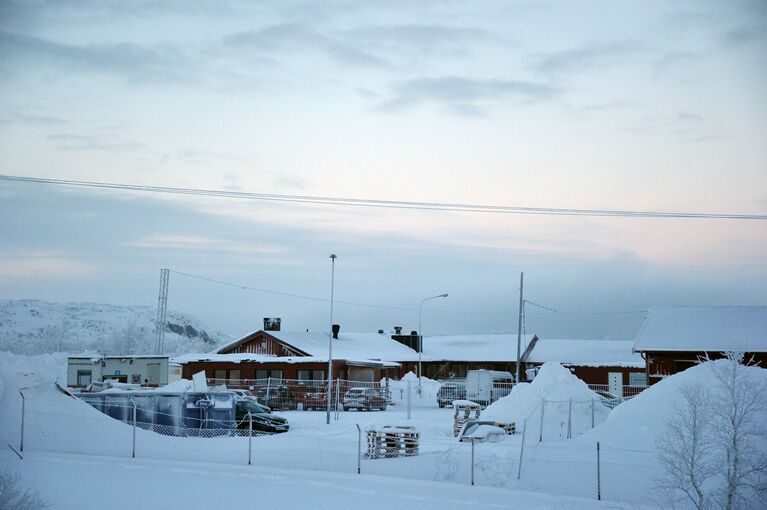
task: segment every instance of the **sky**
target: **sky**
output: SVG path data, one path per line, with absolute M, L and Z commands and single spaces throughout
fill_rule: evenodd
M 252 192 L 512 206 L 764 214 L 767 210 L 767 5 L 764 1 L 528 2 L 220 2 L 0 1 L 0 174 Z M 168 307 L 193 314 L 214 328 L 235 336 L 259 329 L 263 317 L 281 317 L 286 330 L 327 330 L 330 319 L 331 252 L 336 254 L 334 299 L 374 306 L 335 303 L 334 318 L 347 332 L 418 328 L 420 300 L 445 292 L 450 296 L 423 305 L 423 333 L 516 332 L 520 273 L 525 272 L 525 331 L 551 337 L 633 339 L 648 307 L 666 305 L 764 305 L 767 301 L 767 223 L 761 221 L 564 217 L 359 208 L 88 190 L 0 180 L 0 298 L 156 305 L 160 268 L 172 268 Z M 281 296 L 193 278 L 180 273 L 311 298 Z

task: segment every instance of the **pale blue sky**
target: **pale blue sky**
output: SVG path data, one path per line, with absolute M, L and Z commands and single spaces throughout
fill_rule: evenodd
M 534 206 L 764 213 L 767 209 L 767 7 L 764 2 L 404 2 L 218 3 L 214 6 L 193 2 L 1 2 L 0 10 L 0 174 L 162 185 L 372 198 Z M 153 304 L 160 266 L 300 294 L 327 295 L 330 252 L 338 252 L 338 295 L 347 300 L 416 307 L 422 297 L 446 291 L 452 295 L 439 309 L 509 311 L 511 316 L 435 313 L 431 327 L 443 332 L 514 330 L 518 272 L 526 271 L 530 299 L 563 311 L 557 316 L 530 311 L 528 327 L 545 334 L 631 337 L 637 316 L 591 315 L 596 312 L 642 310 L 654 304 L 763 304 L 767 298 L 767 228 L 759 222 L 514 217 L 438 212 L 385 211 L 90 193 L 0 182 L 0 297 Z M 257 327 L 263 315 L 283 316 L 288 329 L 323 328 L 328 316 L 325 304 L 270 298 L 171 277 L 171 304 L 235 335 Z M 340 307 L 338 320 L 356 330 L 415 326 L 417 313 Z

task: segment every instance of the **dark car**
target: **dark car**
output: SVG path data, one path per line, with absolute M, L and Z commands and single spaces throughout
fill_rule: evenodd
M 243 430 L 247 431 L 249 421 L 247 416 L 250 411 L 252 423 L 252 430 L 255 431 L 271 433 L 278 433 L 287 432 L 289 429 L 288 421 L 283 417 L 272 414 L 269 408 L 253 401 L 239 400 L 236 404 L 236 417 L 238 425 L 238 430 Z
M 287 386 L 281 385 L 280 386 L 260 387 L 257 393 L 257 399 L 259 403 L 276 410 L 297 410 L 297 401 L 294 395 Z
M 443 384 L 437 392 L 437 402 L 440 408 L 444 408 L 446 406 L 451 405 L 454 400 L 461 400 L 466 399 L 466 389 L 463 384 L 455 383 L 448 383 Z
M 372 388 L 359 387 L 353 388 L 346 392 L 343 399 L 343 408 L 346 412 L 351 409 L 366 410 L 386 410 L 387 404 L 386 398 L 379 390 Z

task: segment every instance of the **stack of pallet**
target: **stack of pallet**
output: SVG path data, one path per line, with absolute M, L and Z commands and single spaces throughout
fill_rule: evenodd
M 405 456 L 413 456 L 418 455 L 420 434 L 413 426 L 384 426 L 379 428 L 372 427 L 367 429 L 368 447 L 366 456 L 369 458 L 387 458 Z

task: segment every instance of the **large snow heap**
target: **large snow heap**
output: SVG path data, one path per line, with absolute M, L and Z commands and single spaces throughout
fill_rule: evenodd
M 601 402 L 602 398 L 597 394 L 588 388 L 587 384 L 578 378 L 557 362 L 547 362 L 541 366 L 539 371 L 532 383 L 520 383 L 514 386 L 510 394 L 493 403 L 482 413 L 481 417 L 505 423 L 513 422 L 519 426 L 535 411 L 540 410 L 540 406 L 543 401 L 547 402 L 546 413 L 554 412 L 560 414 L 564 411 L 566 419 L 570 400 L 579 405 L 573 405 L 573 414 L 588 414 L 590 421 L 592 401 Z M 609 411 L 604 405 L 595 405 L 595 419 L 598 423 L 605 418 Z
M 667 421 L 680 407 L 682 400 L 681 389 L 688 384 L 700 384 L 710 392 L 711 402 L 721 397 L 721 388 L 714 371 L 716 367 L 724 368 L 729 361 L 724 359 L 700 364 L 666 378 L 648 388 L 630 400 L 616 407 L 606 420 L 600 425 L 582 436 L 579 440 L 592 444 L 599 440 L 603 445 L 649 451 L 655 450 L 657 439 L 666 432 Z M 754 366 L 739 366 L 740 375 L 745 379 L 745 386 L 755 391 L 759 388 L 767 386 L 767 369 Z M 762 395 L 761 422 L 767 424 L 767 393 Z M 767 450 L 767 444 L 760 445 Z

